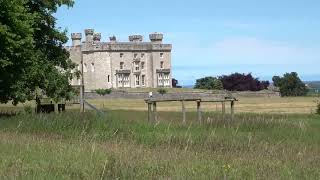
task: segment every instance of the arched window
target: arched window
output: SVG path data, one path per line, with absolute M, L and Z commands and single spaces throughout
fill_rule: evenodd
M 91 72 L 94 72 L 95 70 L 94 63 L 91 63 Z
M 110 82 L 110 75 L 107 76 L 107 81 Z

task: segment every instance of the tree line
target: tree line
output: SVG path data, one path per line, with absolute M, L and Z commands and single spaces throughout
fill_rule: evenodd
M 266 89 L 271 85 L 269 81 L 261 81 L 257 78 L 253 77 L 251 73 L 246 74 L 242 73 L 235 73 L 228 75 L 224 75 L 216 77 L 210 76 L 198 79 L 196 81 L 194 88 L 199 89 L 219 90 L 238 91 L 260 91 Z M 301 80 L 296 72 L 290 72 L 292 73 L 287 73 L 282 76 L 284 77 L 276 76 L 272 77 L 273 82 L 273 86 L 279 89 L 281 96 L 302 96 L 306 95 L 308 91 L 306 86 Z

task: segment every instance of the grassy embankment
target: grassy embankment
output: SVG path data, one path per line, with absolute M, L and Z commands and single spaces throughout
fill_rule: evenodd
M 217 113 L 204 113 L 205 124 L 201 125 L 191 121 L 196 117 L 194 112 L 188 113 L 189 120 L 186 125 L 181 123 L 181 115 L 177 112 L 160 112 L 161 123 L 146 123 L 146 113 L 142 111 L 122 110 L 113 110 L 108 113 L 107 117 L 99 117 L 90 112 L 83 115 L 76 112 L 69 112 L 57 115 L 22 115 L 0 118 L 0 179 L 118 179 L 210 179 L 255 179 L 320 179 L 320 117 L 315 115 L 283 114 L 274 115 L 270 114 L 237 114 L 235 119 L 227 128 Z

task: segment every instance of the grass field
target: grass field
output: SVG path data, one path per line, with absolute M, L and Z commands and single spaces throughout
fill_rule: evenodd
M 315 107 L 314 98 L 244 98 L 237 102 L 235 119 L 231 122 L 227 123 L 221 120 L 221 115 L 214 104 L 204 106 L 203 124 L 195 123 L 196 115 L 194 104 L 188 104 L 187 124 L 181 123 L 180 103 L 160 104 L 159 123 L 147 122 L 146 108 L 143 101 L 131 100 L 90 100 L 97 106 L 109 110 L 105 116 L 99 116 L 90 110 L 84 114 L 78 114 L 77 106 L 69 107 L 68 112 L 60 114 L 42 114 L 38 115 L 21 113 L 15 116 L 0 116 L 0 179 L 320 179 L 320 116 L 311 114 Z M 9 105 L 1 105 L 0 109 L 5 111 L 18 110 L 23 110 L 23 105 L 14 108 Z
M 205 113 L 206 119 L 212 119 L 201 126 L 190 119 L 186 124 L 180 124 L 180 114 L 176 112 L 161 112 L 161 117 L 166 117 L 159 123 L 147 123 L 145 112 L 117 110 L 119 111 L 110 111 L 107 117 L 101 117 L 89 112 L 83 115 L 73 112 L 56 115 L 20 115 L 12 117 L 2 117 L 0 121 L 0 179 L 224 179 L 320 179 L 320 117 L 313 115 L 303 115 L 293 114 L 289 115 L 251 114 L 237 114 L 236 119 L 227 127 L 216 114 Z M 189 113 L 188 117 L 195 117 L 195 113 Z
M 312 97 L 289 97 L 285 98 L 275 97 L 264 97 L 254 98 L 246 97 L 244 98 L 239 98 L 239 101 L 235 103 L 235 108 L 236 112 L 266 113 L 304 113 L 309 114 L 316 111 L 315 110 L 316 105 L 315 100 L 318 98 Z M 128 110 L 146 110 L 147 106 L 143 100 L 117 99 L 109 100 L 99 99 L 94 100 L 87 100 L 98 107 L 110 109 L 115 110 L 119 109 Z M 181 111 L 181 102 L 169 102 L 167 103 L 159 103 L 158 107 L 160 111 Z M 205 111 L 221 111 L 221 103 L 202 103 L 202 109 Z M 186 102 L 186 108 L 190 111 L 196 111 L 196 104 L 193 102 Z M 229 108 L 228 104 L 226 108 Z
M 235 112 L 262 113 L 300 113 L 307 114 L 314 113 L 316 108 L 316 100 L 320 100 L 320 98 L 316 97 L 282 97 L 284 98 L 276 97 L 241 97 L 235 105 Z M 145 111 L 147 110 L 147 106 L 143 100 L 131 99 L 87 99 L 90 103 L 101 109 L 118 110 L 130 110 Z M 173 112 L 181 111 L 181 102 L 168 102 L 166 103 L 159 103 L 157 108 L 161 111 L 175 111 Z M 34 102 L 27 102 L 27 103 L 18 105 L 17 107 L 11 105 L 10 103 L 6 104 L 0 104 L 0 111 L 23 111 L 23 107 L 27 105 L 34 106 Z M 221 111 L 221 103 L 202 103 L 202 110 L 211 112 L 214 111 Z M 196 104 L 193 102 L 186 102 L 185 105 L 188 111 L 196 111 Z M 79 105 L 67 106 L 68 109 L 79 109 Z M 225 108 L 229 109 L 228 104 Z

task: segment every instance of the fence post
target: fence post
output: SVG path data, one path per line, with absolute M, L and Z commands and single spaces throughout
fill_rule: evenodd
M 225 101 L 222 101 L 222 119 L 224 122 L 225 118 Z
M 231 121 L 233 121 L 234 117 L 234 100 L 232 100 L 231 103 Z
M 182 107 L 182 113 L 183 119 L 183 123 L 186 123 L 186 113 L 184 101 L 181 101 Z
M 55 113 L 59 113 L 58 103 L 54 103 L 54 111 Z
M 201 101 L 197 101 L 197 118 L 198 122 L 202 123 L 201 107 Z
M 148 121 L 150 122 L 152 119 L 152 112 L 151 107 L 152 109 L 152 105 L 149 101 L 148 104 Z
M 157 107 L 156 102 L 153 102 L 153 114 L 154 118 L 153 116 L 155 122 L 158 121 L 157 114 Z

